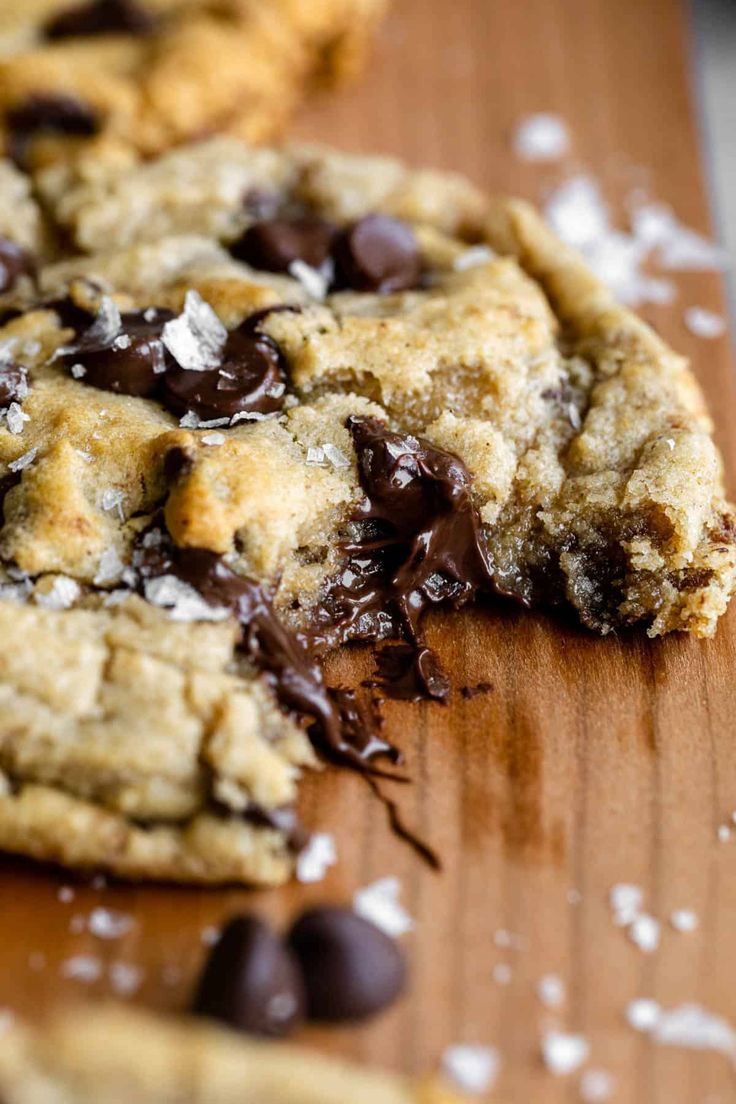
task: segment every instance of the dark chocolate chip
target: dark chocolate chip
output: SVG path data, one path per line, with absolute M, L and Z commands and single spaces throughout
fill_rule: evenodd
M 406 223 L 386 215 L 371 214 L 348 226 L 336 240 L 333 252 L 336 265 L 336 279 L 338 284 L 358 291 L 387 293 L 416 287 L 421 277 L 421 260 L 419 248 L 413 231 Z
M 282 368 L 282 359 L 276 344 L 264 335 L 252 335 L 241 329 L 230 332 L 222 353 L 222 363 L 215 369 L 198 371 L 173 367 L 162 381 L 162 400 L 173 413 L 182 414 L 191 411 L 204 420 L 228 418 L 243 412 L 271 413 L 281 409 L 285 390 L 285 380 Z
M 35 276 L 35 264 L 33 258 L 29 252 L 9 239 L 0 236 L 0 294 L 13 288 L 18 278 L 22 275 Z
M 306 216 L 292 219 L 275 219 L 259 222 L 249 227 L 231 247 L 232 255 L 255 268 L 275 272 L 288 272 L 293 261 L 300 260 L 314 268 L 320 268 L 328 256 L 336 230 L 332 224 L 316 216 Z
M 216 1019 L 241 1030 L 258 1036 L 283 1037 L 297 1027 L 304 1017 L 305 998 L 302 977 L 294 954 L 266 923 L 254 916 L 247 915 L 234 918 L 226 926 L 212 950 L 200 980 L 193 1007 L 196 1013 Z
M 25 167 L 29 141 L 41 133 L 71 136 L 90 137 L 99 132 L 99 119 L 91 107 L 69 95 L 61 94 L 37 94 L 29 97 L 9 109 L 6 115 L 6 122 L 9 134 L 9 152 L 14 161 L 21 167 Z
M 164 475 L 167 483 L 171 484 L 184 477 L 190 474 L 194 466 L 194 457 L 190 452 L 179 446 L 174 446 L 167 451 L 164 458 Z
M 74 342 L 64 357 L 64 362 L 70 370 L 79 363 L 84 369 L 83 382 L 99 389 L 141 397 L 151 396 L 158 386 L 163 373 L 175 363 L 161 341 L 161 332 L 165 323 L 175 317 L 171 311 L 160 309 L 153 314 L 146 312 L 122 313 L 120 333 L 111 337 L 103 332 L 99 337 L 96 322 Z
M 406 982 L 406 965 L 403 952 L 387 934 L 349 909 L 336 907 L 323 907 L 308 911 L 294 924 L 289 941 L 300 963 L 306 987 L 308 1013 L 311 1018 L 326 1021 L 341 1021 L 362 1019 L 373 1015 L 389 1006 L 403 992 Z
M 72 7 L 52 18 L 43 29 L 47 39 L 61 39 L 71 37 L 83 37 L 114 33 L 126 33 L 140 35 L 150 32 L 154 24 L 153 17 L 133 0 L 92 0 Z
M 27 378 L 25 370 L 17 364 L 11 363 L 0 363 L 0 408 L 8 407 L 12 402 L 19 402 L 24 399 L 27 389 Z

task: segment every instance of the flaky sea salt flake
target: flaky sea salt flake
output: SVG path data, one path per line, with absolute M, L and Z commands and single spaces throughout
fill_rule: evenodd
M 311 836 L 308 844 L 301 852 L 297 860 L 296 872 L 298 881 L 306 884 L 320 882 L 324 879 L 328 869 L 337 863 L 337 852 L 334 837 L 326 833 L 316 833 Z
M 541 976 L 537 985 L 537 994 L 541 1002 L 548 1008 L 557 1008 L 565 1001 L 565 987 L 563 981 L 559 976 L 552 974 Z
M 96 585 L 102 585 L 117 581 L 124 569 L 124 565 L 116 549 L 111 547 L 106 550 L 102 555 L 99 562 L 97 572 L 93 580 Z
M 447 1047 L 442 1057 L 442 1068 L 445 1076 L 464 1092 L 475 1093 L 485 1093 L 491 1089 L 501 1068 L 501 1058 L 496 1048 L 481 1045 L 460 1044 Z
M 224 444 L 226 439 L 222 433 L 214 432 L 205 434 L 201 437 L 201 441 L 205 446 L 214 447 Z
M 289 266 L 289 274 L 298 281 L 310 297 L 318 301 L 325 300 L 329 287 L 329 278 L 325 273 L 307 264 L 302 260 L 298 259 L 291 262 Z
M 8 465 L 9 470 L 14 473 L 25 470 L 33 463 L 37 454 L 38 450 L 35 446 L 14 461 L 10 462 Z
M 145 597 L 151 604 L 166 609 L 171 620 L 183 622 L 198 621 L 219 622 L 227 619 L 230 613 L 226 608 L 213 606 L 207 603 L 195 589 L 173 575 L 164 575 L 146 581 L 144 585 Z
M 699 337 L 712 340 L 721 337 L 726 331 L 726 323 L 723 317 L 705 308 L 694 306 L 685 310 L 684 315 L 685 324 L 690 332 Z
M 537 113 L 522 119 L 514 131 L 512 142 L 513 149 L 517 156 L 526 161 L 549 161 L 561 159 L 570 151 L 570 134 L 564 121 L 557 115 L 549 113 Z
M 646 998 L 638 998 L 628 1003 L 625 1012 L 625 1016 L 630 1026 L 636 1030 L 645 1033 L 652 1031 L 658 1023 L 662 1013 L 661 1007 L 656 1001 Z
M 350 460 L 335 446 L 329 443 L 325 443 L 322 447 L 323 454 L 333 467 L 337 469 L 342 469 L 350 467 Z
M 659 946 L 661 930 L 661 923 L 649 914 L 643 913 L 636 917 L 628 927 L 628 937 L 645 953 L 653 953 Z
M 614 915 L 614 923 L 619 926 L 626 926 L 633 922 L 639 914 L 643 901 L 643 892 L 641 888 L 635 885 L 627 883 L 620 883 L 613 886 L 609 893 L 609 902 Z
M 549 1031 L 543 1036 L 541 1044 L 542 1056 L 546 1067 L 556 1076 L 566 1076 L 576 1071 L 588 1058 L 590 1047 L 584 1036 L 557 1031 Z
M 87 922 L 87 927 L 90 933 L 100 939 L 118 939 L 129 933 L 135 925 L 134 918 L 128 914 L 121 912 L 100 907 L 96 907 L 89 915 Z
M 118 996 L 125 997 L 134 994 L 140 987 L 143 981 L 144 975 L 142 968 L 136 965 L 122 962 L 113 962 L 109 969 L 109 977 L 112 989 Z
M 36 604 L 46 609 L 53 610 L 65 610 L 70 608 L 80 596 L 81 590 L 80 585 L 72 578 L 60 575 L 55 578 L 50 590 L 45 593 L 36 592 L 34 596 Z
M 698 918 L 694 911 L 687 909 L 679 909 L 673 911 L 670 916 L 670 922 L 672 927 L 677 931 L 683 933 L 689 933 L 694 931 L 698 926 Z
M 227 338 L 227 330 L 211 306 L 202 299 L 198 292 L 190 289 L 186 294 L 184 310 L 181 315 L 165 324 L 162 331 L 162 341 L 182 369 L 197 371 L 212 370 L 220 364 L 222 348 Z
M 496 257 L 495 253 L 488 245 L 476 245 L 465 250 L 453 259 L 453 269 L 458 272 L 463 272 L 478 266 L 492 262 Z
M 89 955 L 77 955 L 64 960 L 61 964 L 60 969 L 61 975 L 66 978 L 76 980 L 88 984 L 94 983 L 100 979 L 103 973 L 103 966 L 100 959 Z
M 26 422 L 30 422 L 30 416 L 22 410 L 21 406 L 16 402 L 11 403 L 6 412 L 6 422 L 8 430 L 11 434 L 18 435 L 22 433 Z
M 381 929 L 392 937 L 398 937 L 412 930 L 415 926 L 413 920 L 400 904 L 399 899 L 401 888 L 399 879 L 395 877 L 385 877 L 356 892 L 353 898 L 353 907 L 355 912 Z

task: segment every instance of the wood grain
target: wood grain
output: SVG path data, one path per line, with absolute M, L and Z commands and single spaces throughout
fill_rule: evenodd
M 330 770 L 304 788 L 306 822 L 336 834 L 341 862 L 324 884 L 272 893 L 208 892 L 152 887 L 78 888 L 73 904 L 57 900 L 60 876 L 17 862 L 4 862 L 0 896 L 0 1001 L 32 1016 L 84 987 L 59 975 L 62 961 L 83 952 L 142 966 L 146 976 L 136 1000 L 161 1007 L 182 1008 L 203 954 L 200 931 L 238 909 L 256 907 L 283 923 L 305 902 L 348 898 L 356 887 L 387 873 L 401 876 L 405 902 L 418 924 L 406 941 L 413 965 L 412 994 L 390 1014 L 360 1030 L 304 1033 L 305 1042 L 412 1071 L 434 1066 L 448 1043 L 494 1043 L 504 1056 L 500 1095 L 509 1102 L 578 1100 L 577 1080 L 551 1077 L 538 1057 L 541 1032 L 552 1019 L 590 1039 L 593 1064 L 615 1073 L 616 1101 L 640 1104 L 716 1104 L 736 1099 L 733 1069 L 722 1056 L 654 1047 L 627 1026 L 622 1011 L 634 996 L 655 997 L 667 1006 L 693 1000 L 736 1021 L 736 844 L 717 843 L 716 830 L 736 805 L 736 744 L 733 739 L 736 611 L 726 617 L 715 640 L 702 644 L 678 638 L 652 643 L 639 636 L 598 640 L 557 621 L 504 608 L 489 608 L 456 618 L 434 620 L 431 633 L 458 686 L 488 680 L 493 692 L 466 701 L 457 694 L 450 707 L 392 705 L 388 722 L 404 747 L 416 784 L 400 796 L 408 818 L 425 830 L 444 857 L 445 871 L 435 876 L 392 836 L 362 780 Z M 559 111 L 574 132 L 573 163 L 597 174 L 617 210 L 624 192 L 639 181 L 672 205 L 686 223 L 707 233 L 709 223 L 690 83 L 689 30 L 676 0 L 401 0 L 385 29 L 371 75 L 341 99 L 323 101 L 301 119 L 298 134 L 365 151 L 384 149 L 416 162 L 461 169 L 483 185 L 539 199 L 560 171 L 522 164 L 509 153 L 509 132 L 520 116 L 535 110 Z M 729 473 L 736 471 L 734 379 L 728 340 L 705 342 L 686 333 L 682 307 L 694 304 L 725 311 L 720 277 L 707 273 L 678 278 L 679 298 L 675 306 L 647 309 L 646 315 L 672 343 L 691 356 L 714 411 Z M 606 897 L 612 885 L 625 880 L 644 887 L 648 910 L 665 921 L 659 953 L 644 956 L 612 923 Z M 100 903 L 134 913 L 138 927 L 120 942 L 104 942 L 70 932 L 70 918 Z M 537 981 L 551 971 L 565 979 L 569 997 L 554 1017 L 536 998 Z M 695 909 L 701 926 L 688 936 L 671 931 L 665 919 L 680 906 Z M 336 657 L 335 668 L 350 678 L 369 661 L 360 655 Z M 498 947 L 493 937 L 501 928 L 522 936 L 522 950 Z M 494 983 L 491 969 L 502 961 L 513 967 L 510 985 Z M 97 995 L 110 987 L 104 980 L 89 988 Z

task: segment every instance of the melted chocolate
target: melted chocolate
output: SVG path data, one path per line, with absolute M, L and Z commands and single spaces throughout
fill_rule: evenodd
M 370 214 L 347 227 L 336 241 L 334 250 L 337 284 L 364 292 L 389 293 L 416 287 L 421 278 L 421 256 L 414 233 L 406 223 L 386 215 Z
M 21 168 L 25 167 L 29 144 L 33 138 L 40 134 L 86 137 L 94 136 L 99 130 L 99 120 L 91 107 L 69 95 L 61 94 L 37 94 L 29 97 L 9 109 L 6 115 L 6 123 L 9 134 L 9 154 Z
M 44 28 L 45 37 L 52 40 L 74 37 L 83 37 L 114 33 L 124 33 L 140 35 L 148 33 L 153 29 L 154 23 L 152 16 L 142 8 L 133 0 L 91 0 L 91 2 L 80 4 L 60 13 L 49 21 Z
M 297 218 L 278 218 L 261 221 L 250 226 L 230 248 L 232 255 L 255 268 L 272 272 L 287 273 L 292 263 L 299 260 L 314 268 L 320 268 L 329 256 L 332 243 L 338 230 L 334 225 L 317 216 L 310 215 Z
M 348 422 L 358 457 L 361 483 L 366 496 L 355 518 L 362 528 L 359 538 L 345 545 L 347 564 L 329 587 L 318 614 L 314 636 L 325 643 L 402 637 L 415 646 L 413 658 L 401 652 L 400 682 L 406 690 L 402 696 L 426 696 L 445 701 L 450 687 L 420 636 L 419 623 L 426 608 L 447 602 L 459 607 L 480 592 L 497 591 L 476 508 L 471 498 L 471 475 L 460 459 L 420 438 L 393 433 L 378 419 L 351 417 Z
M 12 289 L 21 275 L 35 276 L 36 268 L 34 259 L 29 252 L 11 240 L 0 236 L 0 294 Z
M 149 311 L 125 313 L 121 315 L 122 328 L 119 334 L 114 336 L 100 331 L 98 324 L 94 322 L 68 349 L 64 356 L 64 363 L 69 369 L 80 364 L 85 370 L 83 382 L 96 388 L 122 394 L 144 397 L 151 397 L 159 386 L 161 375 L 176 364 L 161 341 L 161 334 L 164 324 L 175 316 L 171 311 L 159 309 L 148 320 Z
M 237 414 L 246 412 L 271 413 L 281 409 L 286 383 L 281 354 L 275 343 L 266 335 L 250 333 L 241 326 L 229 334 L 223 350 L 221 364 L 212 370 L 196 371 L 174 367 L 168 371 L 162 381 L 161 399 L 175 415 L 192 411 L 204 420 L 230 418 Z

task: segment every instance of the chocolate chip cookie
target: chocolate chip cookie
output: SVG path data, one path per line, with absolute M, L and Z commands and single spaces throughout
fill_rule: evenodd
M 2 497 L 0 631 L 14 645 L 0 651 L 0 847 L 76 866 L 101 866 L 123 876 L 275 883 L 287 878 L 303 838 L 292 811 L 300 771 L 325 758 L 376 777 L 400 756 L 376 721 L 369 693 L 327 686 L 319 662 L 326 651 L 348 640 L 378 645 L 380 693 L 446 700 L 449 680 L 421 634 L 424 610 L 484 600 L 565 608 L 596 633 L 637 626 L 654 636 L 676 630 L 711 636 L 735 586 L 736 529 L 702 397 L 687 364 L 610 294 L 521 201 L 489 200 L 461 178 L 315 148 L 253 149 L 221 137 L 146 162 L 51 165 L 30 178 L 9 164 L 0 173 L 0 187 L 14 197 L 16 218 L 2 225 L 6 291 L 2 294 L 0 470 Z
M 177 1100 L 177 1104 L 343 1104 L 450 1104 L 458 1099 L 431 1079 L 411 1083 L 396 1076 L 325 1058 L 313 1052 L 248 1040 L 227 1031 L 188 1020 L 161 1017 L 104 1004 L 93 1009 L 65 1009 L 40 1030 L 14 1026 L 0 1037 L 0 1093 L 7 1104 L 154 1104 Z
M 281 130 L 299 102 L 315 83 L 336 82 L 359 69 L 388 0 L 154 0 L 4 0 L 0 14 L 0 131 L 5 151 L 21 165 L 77 155 L 83 150 L 94 160 L 105 150 L 124 158 L 130 149 L 150 154 L 210 132 L 228 130 L 252 142 L 272 138 Z

